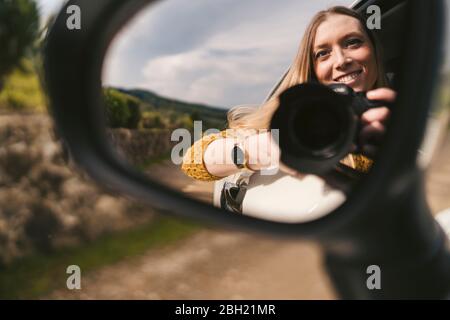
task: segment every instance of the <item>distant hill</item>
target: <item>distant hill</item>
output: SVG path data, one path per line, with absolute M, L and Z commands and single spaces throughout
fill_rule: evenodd
M 209 105 L 191 103 L 160 96 L 150 91 L 141 89 L 130 89 L 114 88 L 117 90 L 132 96 L 136 97 L 145 103 L 142 111 L 146 111 L 146 107 L 151 110 L 158 109 L 172 110 L 178 112 L 198 115 L 203 118 L 226 119 L 227 110 L 219 107 L 207 106 Z

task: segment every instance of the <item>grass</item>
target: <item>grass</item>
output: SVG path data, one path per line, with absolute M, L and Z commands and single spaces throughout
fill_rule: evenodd
M 198 230 L 199 226 L 189 222 L 167 218 L 158 218 L 157 220 L 145 225 L 126 231 L 114 234 L 106 235 L 93 242 L 76 248 L 66 249 L 50 254 L 38 254 L 21 259 L 6 267 L 0 267 L 0 299 L 36 299 L 48 294 L 54 289 L 65 288 L 68 275 L 65 271 L 69 265 L 77 265 L 81 268 L 82 276 L 89 272 L 124 259 L 140 255 L 152 248 L 163 246 L 184 238 Z
M 4 88 L 0 92 L 0 109 L 11 111 L 21 111 L 46 112 L 46 104 L 45 99 L 38 76 L 31 60 L 27 59 L 22 61 L 23 68 L 16 68 L 5 80 Z

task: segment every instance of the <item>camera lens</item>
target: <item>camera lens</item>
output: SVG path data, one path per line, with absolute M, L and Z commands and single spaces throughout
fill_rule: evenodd
M 292 128 L 293 138 L 301 148 L 309 150 L 313 156 L 329 156 L 332 151 L 340 142 L 342 136 L 342 132 L 346 132 L 345 125 L 345 119 L 335 106 L 326 104 L 322 103 L 310 103 L 296 112 L 291 122 Z

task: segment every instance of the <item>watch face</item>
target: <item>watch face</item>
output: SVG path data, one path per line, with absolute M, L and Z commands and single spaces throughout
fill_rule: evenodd
M 245 156 L 243 150 L 238 146 L 234 146 L 234 147 L 232 150 L 232 157 L 233 161 L 236 166 L 241 167 L 244 165 L 245 160 Z

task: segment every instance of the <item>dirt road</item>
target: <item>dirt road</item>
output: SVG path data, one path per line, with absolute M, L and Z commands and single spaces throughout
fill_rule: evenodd
M 152 165 L 150 169 L 148 170 L 147 175 L 154 180 L 160 183 L 171 187 L 191 197 L 212 204 L 214 183 L 212 182 L 205 182 L 192 179 L 187 176 L 181 171 L 179 166 L 173 164 L 169 159 L 164 162 Z
M 124 261 L 83 276 L 82 290 L 76 291 L 61 290 L 53 293 L 50 298 L 113 299 L 332 299 L 336 298 L 320 263 L 320 253 L 315 245 L 301 242 L 282 240 L 261 236 L 221 230 L 203 230 L 182 243 L 149 252 L 143 256 Z M 434 212 L 450 207 L 450 140 L 428 172 L 427 191 L 429 195 L 430 205 Z M 176 168 L 166 163 L 155 165 L 152 176 L 198 198 L 207 201 L 211 200 L 212 184 L 206 184 L 188 179 Z

